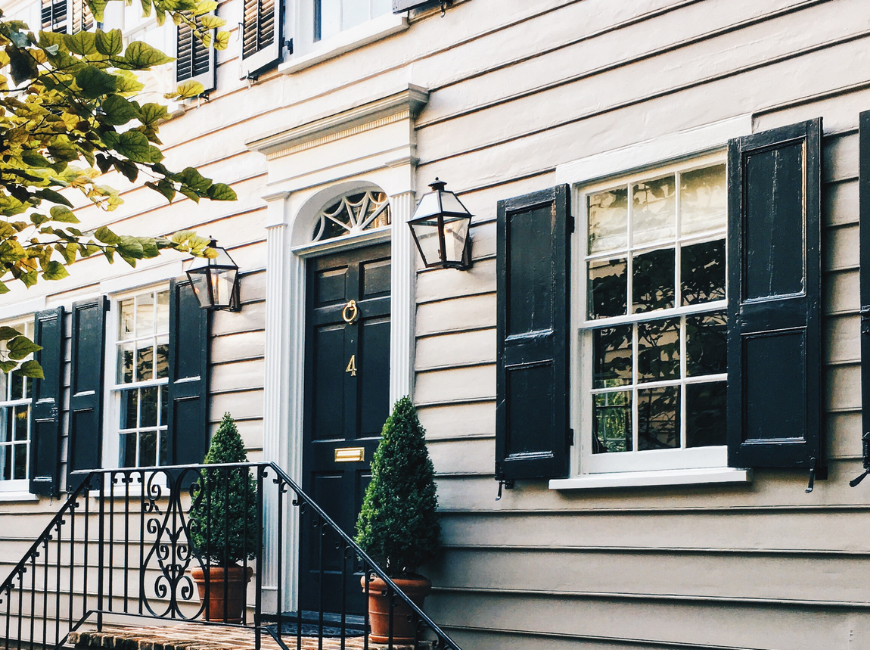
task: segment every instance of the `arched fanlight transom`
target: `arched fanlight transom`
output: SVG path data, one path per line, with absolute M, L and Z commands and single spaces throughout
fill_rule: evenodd
M 378 190 L 369 190 L 345 195 L 332 203 L 321 212 L 314 228 L 312 241 L 317 242 L 355 234 L 359 234 L 365 231 L 390 225 L 391 221 L 390 205 L 386 194 Z

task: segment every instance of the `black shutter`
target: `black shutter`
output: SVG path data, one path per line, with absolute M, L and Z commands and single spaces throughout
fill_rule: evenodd
M 242 77 L 249 77 L 254 76 L 259 72 L 277 62 L 281 56 L 283 14 L 281 0 L 244 0 L 243 7 L 242 40 Z
M 859 214 L 860 280 L 861 356 L 861 369 L 863 453 L 864 469 L 870 471 L 870 110 L 860 114 L 859 131 L 860 162 L 859 167 L 859 199 L 860 203 Z M 853 486 L 861 481 L 852 481 Z
M 42 0 L 41 5 L 41 30 L 60 33 L 68 33 L 68 2 L 71 0 Z
M 203 460 L 209 443 L 208 399 L 209 312 L 201 308 L 189 281 L 180 279 L 172 281 L 170 289 L 169 418 L 168 430 L 172 453 L 171 464 L 200 464 Z
M 55 496 L 59 493 L 60 445 L 63 362 L 63 340 L 64 336 L 63 307 L 36 313 L 34 333 L 34 342 L 43 347 L 34 356 L 43 368 L 44 379 L 33 381 L 33 406 L 31 430 L 30 471 L 30 491 L 35 494 Z
M 102 464 L 102 427 L 103 421 L 102 412 L 104 385 L 104 361 L 106 317 L 110 302 L 104 295 L 96 298 L 74 303 L 72 308 L 69 433 L 69 472 L 100 468 Z M 70 493 L 82 482 L 80 478 L 70 477 L 68 482 Z
M 179 83 L 190 80 L 197 81 L 203 85 L 205 93 L 216 89 L 216 80 L 215 49 L 204 45 L 201 40 L 195 37 L 193 31 L 187 24 L 183 23 L 177 27 L 176 60 L 176 81 Z M 201 29 L 200 18 L 196 17 L 197 26 Z M 209 31 L 213 37 L 214 30 Z
M 822 366 L 820 216 L 821 119 L 735 139 L 729 143 L 729 186 L 728 429 L 729 465 L 737 467 L 771 467 L 822 468 L 821 373 Z
M 569 239 L 569 195 L 567 185 L 500 202 L 498 206 L 497 257 L 498 292 L 498 336 L 496 438 L 496 477 L 500 480 L 561 477 L 567 475 L 569 468 L 568 448 L 571 443 L 568 420 Z

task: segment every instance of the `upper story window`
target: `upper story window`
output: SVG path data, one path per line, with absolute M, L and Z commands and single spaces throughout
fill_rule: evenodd
M 335 35 L 342 31 L 363 23 L 376 17 L 390 13 L 392 9 L 392 0 L 314 0 L 315 8 L 314 40 L 318 41 Z
M 583 464 L 588 472 L 649 468 L 675 462 L 681 467 L 725 465 L 726 453 L 726 382 L 727 378 L 726 257 L 727 196 L 726 165 L 720 160 L 703 160 L 583 188 L 581 204 L 587 226 L 584 264 L 586 299 L 580 321 L 582 370 L 582 412 L 589 415 L 584 427 L 591 442 Z M 662 462 L 662 452 L 672 458 Z
M 86 0 L 41 0 L 41 30 L 71 34 L 81 31 L 87 31 L 95 28 L 95 21 Z
M 390 205 L 386 194 L 378 190 L 370 190 L 344 196 L 335 201 L 321 212 L 315 224 L 312 241 L 316 242 L 349 235 L 359 234 L 367 230 L 389 226 L 391 222 Z
M 32 380 L 15 371 L 8 373 L 0 373 L 0 489 L 13 488 L 18 489 L 29 477 L 31 426 Z M 23 335 L 33 339 L 33 322 L 26 322 L 11 325 Z
M 167 430 L 169 343 L 169 290 L 154 290 L 117 301 L 118 320 L 117 339 L 114 345 L 114 385 L 111 389 L 116 414 L 118 465 L 124 467 L 144 467 L 166 464 L 169 450 Z

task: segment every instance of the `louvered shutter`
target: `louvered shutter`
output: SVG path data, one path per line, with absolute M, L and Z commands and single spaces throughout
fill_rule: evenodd
M 68 4 L 71 0 L 42 0 L 41 5 L 41 30 L 60 33 L 68 33 Z
M 168 428 L 172 457 L 169 461 L 173 464 L 198 464 L 203 461 L 209 442 L 208 399 L 209 312 L 201 308 L 189 281 L 179 279 L 171 282 L 170 295 L 169 411 Z
M 822 337 L 821 322 L 820 193 L 821 119 L 738 138 L 729 143 L 728 422 L 729 466 L 823 468 L 821 404 Z
M 243 8 L 244 12 L 242 30 L 242 77 L 252 76 L 277 62 L 280 58 L 282 43 L 282 32 L 281 27 L 283 21 L 281 0 L 244 0 Z
M 91 11 L 86 0 L 68 0 L 72 6 L 72 33 L 76 33 L 80 31 L 89 31 L 95 28 L 95 22 Z
M 69 437 L 69 472 L 102 467 L 102 412 L 103 400 L 106 315 L 110 303 L 105 295 L 97 298 L 74 303 L 72 308 Z M 69 491 L 75 490 L 81 482 L 80 478 L 69 477 Z
M 568 474 L 570 437 L 568 411 L 569 246 L 569 193 L 566 184 L 551 189 L 499 202 L 497 231 L 498 325 L 496 440 L 496 475 L 499 480 L 564 477 Z
M 196 81 L 202 84 L 206 93 L 216 88 L 216 56 L 214 47 L 206 47 L 199 39 L 195 37 L 192 29 L 186 24 L 180 24 L 176 30 L 177 39 L 176 48 L 176 81 L 179 83 L 190 80 Z M 200 18 L 196 17 L 197 26 L 201 29 Z
M 55 496 L 59 493 L 62 388 L 63 365 L 63 340 L 64 336 L 63 307 L 38 313 L 35 318 L 34 342 L 43 348 L 33 355 L 43 368 L 44 379 L 33 380 L 33 406 L 31 430 L 30 469 L 30 491 L 35 494 Z

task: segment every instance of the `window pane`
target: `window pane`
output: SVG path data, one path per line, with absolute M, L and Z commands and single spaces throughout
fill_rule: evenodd
M 21 399 L 24 395 L 24 377 L 19 373 L 14 371 L 10 373 L 10 399 Z
M 367 21 L 370 17 L 370 9 L 368 0 L 342 0 L 342 29 L 347 29 Z
M 160 386 L 160 420 L 159 424 L 163 426 L 167 425 L 168 419 L 168 406 L 169 402 L 168 391 L 168 385 Z
M 372 17 L 377 17 L 386 14 L 390 13 L 392 10 L 392 4 L 391 0 L 372 0 Z
M 168 465 L 169 463 L 168 457 L 169 457 L 168 450 L 169 452 L 168 434 L 169 433 L 165 430 L 159 432 L 160 449 L 159 450 L 159 466 Z
M 133 364 L 134 352 L 132 343 L 125 343 L 118 347 L 118 364 L 117 379 L 118 383 L 133 383 Z
M 726 445 L 726 400 L 727 386 L 726 382 L 712 382 L 714 383 L 691 384 L 686 385 L 686 447 L 696 447 L 722 445 Z
M 153 361 L 154 353 L 151 341 L 138 344 L 142 346 L 137 349 L 137 360 L 136 381 L 145 381 L 153 378 L 154 370 Z
M 638 381 L 658 381 L 680 378 L 679 341 L 679 319 L 669 319 L 638 324 Z
M 338 33 L 341 31 L 341 11 L 340 0 L 319 0 L 320 15 L 319 34 L 319 39 L 325 39 Z
M 681 250 L 681 288 L 682 294 L 681 301 L 683 306 L 726 299 L 726 288 L 725 239 L 713 241 L 683 246 Z
M 598 329 L 593 332 L 594 368 L 593 388 L 604 388 L 630 384 L 632 379 L 632 328 L 629 324 L 625 326 Z
M 703 315 L 686 317 L 686 342 L 687 376 L 698 376 L 710 374 L 718 374 L 727 372 L 727 323 L 726 312 L 722 311 Z
M 588 218 L 588 249 L 590 254 L 595 253 L 623 249 L 627 247 L 627 218 L 628 192 L 626 187 L 615 189 L 587 196 Z
M 33 388 L 33 381 L 29 378 L 24 378 L 24 398 L 32 398 Z
M 129 299 L 120 302 L 119 331 L 119 339 L 123 340 L 134 337 L 134 299 Z
M 149 431 L 140 433 L 140 447 L 139 466 L 144 467 L 156 465 L 156 449 L 157 431 Z
M 12 469 L 11 465 L 12 461 L 12 447 L 5 445 L 0 447 L 0 480 L 11 480 L 11 473 Z
M 675 251 L 671 248 L 648 252 L 635 256 L 633 260 L 633 313 L 643 313 L 655 310 L 673 308 L 675 291 Z
M 163 333 L 167 333 L 169 330 L 169 291 L 163 291 L 158 293 L 157 294 L 157 326 L 156 330 L 158 334 Z
M 638 451 L 680 447 L 679 433 L 680 429 L 680 389 L 677 385 L 657 388 L 638 390 Z
M 28 427 L 29 405 L 25 405 L 23 406 L 19 406 L 14 409 L 14 439 L 18 441 L 26 441 L 28 438 Z
M 633 246 L 642 245 L 674 238 L 676 233 L 676 188 L 674 175 L 633 185 L 632 226 L 633 232 L 632 236 Z
M 156 350 L 156 361 L 155 366 L 157 378 L 163 378 L 168 377 L 168 367 L 169 345 L 167 338 L 162 340 L 158 339 L 158 342 Z
M 711 167 L 692 171 L 681 174 L 681 230 L 684 235 L 725 228 L 727 220 L 727 211 L 726 166 L 722 164 Z
M 153 387 L 140 389 L 141 408 L 140 423 L 139 427 L 153 427 L 157 426 L 157 403 L 158 387 Z
M 9 374 L 4 372 L 0 372 L 0 401 L 4 401 L 9 399 L 9 382 L 10 378 Z
M 16 480 L 22 480 L 27 478 L 27 444 L 20 444 L 18 445 L 14 445 L 14 463 L 13 478 Z
M 625 315 L 627 306 L 627 265 L 625 257 L 607 261 L 594 261 L 589 263 L 589 318 L 599 318 Z
M 593 423 L 594 427 L 593 448 L 593 454 L 632 451 L 631 391 L 619 391 L 593 395 L 594 406 Z
M 120 421 L 120 429 L 131 429 L 136 428 L 137 424 L 138 395 L 139 391 L 135 389 L 131 390 L 125 390 L 120 393 L 121 406 Z
M 1 409 L 0 410 L 0 442 L 7 442 L 11 440 L 11 435 L 14 429 L 13 424 L 13 407 L 6 407 Z
M 137 338 L 154 333 L 154 294 L 146 294 L 136 297 L 136 334 Z
M 119 466 L 124 467 L 136 467 L 136 445 L 137 433 L 120 434 Z

